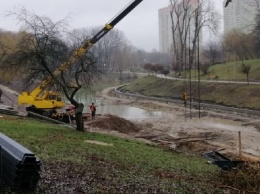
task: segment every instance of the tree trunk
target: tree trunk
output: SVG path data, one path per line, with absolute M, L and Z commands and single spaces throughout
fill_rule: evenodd
M 84 131 L 84 125 L 83 116 L 82 111 L 83 113 L 84 106 L 81 102 L 80 105 L 79 103 L 76 109 L 75 117 L 76 121 L 76 130 L 80 131 Z
M 76 124 L 76 130 L 80 131 L 84 131 L 84 125 L 83 116 L 82 112 L 78 112 L 75 114 Z
M 2 90 L 0 88 L 0 103 L 2 103 L 1 97 L 2 93 Z

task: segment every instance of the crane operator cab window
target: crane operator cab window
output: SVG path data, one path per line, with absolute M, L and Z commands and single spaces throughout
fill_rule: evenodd
M 56 100 L 57 98 L 57 96 L 55 95 L 48 95 L 48 100 Z
M 49 96 L 48 94 L 48 98 L 47 96 L 48 100 L 50 100 L 62 101 L 62 99 L 60 95 L 54 94 L 50 94 Z

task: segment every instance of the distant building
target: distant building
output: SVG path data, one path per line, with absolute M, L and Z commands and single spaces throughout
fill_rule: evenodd
M 172 6 L 169 6 L 158 10 L 159 22 L 159 48 L 160 52 L 167 53 L 171 51 L 172 44 L 173 44 L 172 32 L 171 25 L 172 27 L 171 21 L 170 12 L 172 8 L 170 7 Z
M 257 9 L 256 2 L 255 0 L 233 0 L 226 8 L 225 6 L 225 2 L 227 1 L 223 1 L 224 17 L 224 32 L 225 34 L 235 29 L 239 30 L 245 33 L 249 33 L 253 30 L 255 22 L 255 17 L 257 13 Z
M 170 4 L 169 6 L 159 9 L 158 13 L 159 27 L 159 51 L 163 53 L 168 53 L 172 51 L 173 45 L 172 25 L 171 17 L 170 12 L 171 14 L 172 7 Z M 194 9 L 197 7 L 198 0 L 189 0 L 189 3 L 191 3 L 191 8 Z M 174 21 L 178 20 L 175 18 L 173 18 Z

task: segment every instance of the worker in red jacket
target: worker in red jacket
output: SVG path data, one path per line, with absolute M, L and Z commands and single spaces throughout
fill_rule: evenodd
M 95 119 L 96 108 L 93 102 L 90 107 L 91 115 L 92 115 L 92 119 Z

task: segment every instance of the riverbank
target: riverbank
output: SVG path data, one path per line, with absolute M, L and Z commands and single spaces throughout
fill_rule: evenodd
M 100 95 L 107 103 L 116 104 L 126 104 L 152 110 L 161 110 L 168 114 L 164 117 L 149 119 L 135 119 L 129 120 L 118 117 L 101 115 L 95 120 L 85 122 L 87 133 L 78 132 L 64 126 L 56 125 L 40 120 L 21 117 L 6 116 L 1 117 L 1 127 L 0 131 L 17 141 L 35 153 L 43 163 L 40 182 L 37 188 L 33 193 L 53 193 L 57 192 L 68 193 L 175 193 L 215 193 L 251 191 L 257 191 L 259 177 L 258 172 L 255 168 L 222 173 L 216 166 L 208 163 L 200 154 L 206 151 L 216 149 L 223 153 L 231 153 L 230 157 L 237 157 L 228 148 L 221 148 L 225 145 L 225 130 L 215 129 L 215 133 L 211 131 L 213 127 L 209 127 L 205 122 L 211 118 L 229 120 L 226 116 L 208 112 L 203 112 L 203 118 L 199 119 L 194 115 L 190 122 L 186 116 L 186 110 L 182 107 L 172 104 L 167 104 L 142 100 L 119 98 L 110 88 L 103 91 Z M 222 139 L 223 146 L 215 145 L 213 141 L 218 141 Z M 14 193 L 6 187 L 1 192 L 8 193 Z M 222 136 L 216 136 L 217 132 L 223 133 Z M 123 139 L 114 136 L 124 137 Z M 204 124 L 201 126 L 202 119 Z
M 241 131 L 242 137 L 242 155 L 247 159 L 259 160 L 260 154 L 260 147 L 259 143 L 260 135 L 260 123 L 259 119 L 241 117 L 237 115 L 218 113 L 211 111 L 201 111 L 201 118 L 198 118 L 197 110 L 189 110 L 180 105 L 171 103 L 153 102 L 149 100 L 139 100 L 132 98 L 123 98 L 118 96 L 114 91 L 115 87 L 107 88 L 98 94 L 98 96 L 108 103 L 118 105 L 122 104 L 125 105 L 133 106 L 147 110 L 161 111 L 165 112 L 164 117 L 141 119 L 136 118 L 128 121 L 134 124 L 134 130 L 131 124 L 127 125 L 125 121 L 118 118 L 116 122 L 108 117 L 104 118 L 98 123 L 86 124 L 86 129 L 90 131 L 109 134 L 119 136 L 125 138 L 136 139 L 151 143 L 159 144 L 186 152 L 190 152 L 193 154 L 201 154 L 201 153 L 213 150 L 222 150 L 222 152 L 233 157 L 237 157 L 239 148 L 238 143 L 238 132 Z M 6 87 L 1 87 L 4 91 L 3 98 L 6 105 L 14 107 L 17 110 L 17 96 L 18 94 Z M 126 130 L 131 132 L 127 133 L 123 133 L 112 129 L 120 126 L 121 128 L 128 126 Z M 17 111 L 22 111 L 20 107 Z M 103 125 L 99 124 L 103 121 Z M 109 125 L 109 130 L 107 129 Z
M 190 83 L 186 80 L 180 80 L 159 78 L 155 76 L 146 76 L 141 78 L 140 78 L 121 88 L 121 91 L 136 94 L 152 97 L 181 100 L 184 92 L 187 94 L 188 101 L 209 103 L 215 105 L 221 105 L 229 107 L 241 108 L 255 110 L 260 110 L 259 95 L 260 97 L 260 84 L 249 84 L 238 82 L 221 82 L 205 80 L 201 80 L 200 85 L 196 82 L 192 82 Z
M 145 119 L 132 119 L 131 121 L 142 129 L 135 133 L 126 135 L 125 133 L 121 135 L 125 137 L 149 140 L 154 143 L 165 145 L 172 148 L 186 152 L 197 154 L 213 150 L 221 150 L 221 152 L 231 157 L 237 158 L 239 154 L 238 133 L 240 131 L 242 135 L 242 158 L 248 160 L 260 160 L 260 147 L 259 143 L 260 135 L 260 121 L 257 119 L 242 117 L 235 115 L 218 113 L 211 111 L 201 111 L 201 118 L 198 118 L 197 110 L 191 110 L 191 112 L 180 105 L 158 102 L 154 102 L 145 100 L 141 100 L 118 97 L 113 88 L 107 88 L 100 93 L 100 97 L 104 99 L 107 103 L 114 104 L 123 104 L 138 107 L 144 109 L 161 111 L 165 112 L 164 117 Z M 119 135 L 121 134 L 115 131 L 115 135 Z

